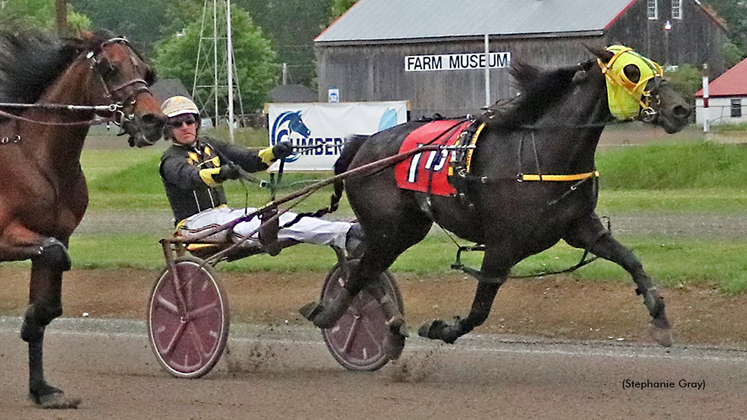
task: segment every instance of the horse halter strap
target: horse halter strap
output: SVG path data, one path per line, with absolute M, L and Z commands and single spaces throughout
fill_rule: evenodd
M 643 120 L 649 122 L 655 118 L 656 112 L 650 107 L 651 93 L 646 88 L 648 82 L 655 77 L 663 77 L 663 71 L 657 63 L 635 52 L 631 48 L 618 45 L 613 45 L 606 49 L 615 55 L 605 64 L 600 58 L 596 60 L 605 77 L 607 85 L 608 100 L 610 111 L 614 117 L 620 120 L 634 119 L 642 115 Z M 640 78 L 638 82 L 630 81 L 623 70 L 629 65 L 633 65 L 637 67 L 640 73 Z
M 114 123 L 120 125 L 123 120 L 130 121 L 134 119 L 134 115 L 124 113 L 124 107 L 133 107 L 137 101 L 137 96 L 143 92 L 149 92 L 148 84 L 143 78 L 135 78 L 110 88 L 97 66 L 102 62 L 96 58 L 101 54 L 105 55 L 104 49 L 108 44 L 117 43 L 123 43 L 129 48 L 129 41 L 123 37 L 114 37 L 100 44 L 100 48 L 99 52 L 90 51 L 86 54 L 86 58 L 91 60 L 91 67 L 100 80 L 105 92 L 106 97 L 110 100 L 114 101 L 113 94 L 119 91 L 134 85 L 140 85 L 122 101 L 117 101 L 117 112 L 118 118 L 115 118 Z M 136 58 L 130 51 L 130 58 L 134 66 L 138 66 Z

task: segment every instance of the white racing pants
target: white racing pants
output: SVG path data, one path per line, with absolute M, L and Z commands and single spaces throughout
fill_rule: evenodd
M 282 227 L 296 217 L 296 213 L 286 212 L 280 216 L 279 223 L 281 228 L 278 233 L 278 239 L 286 238 L 306 243 L 312 243 L 322 245 L 333 245 L 345 249 L 346 235 L 352 224 L 347 222 L 338 222 L 309 217 L 303 217 L 298 222 L 287 228 Z M 207 230 L 230 222 L 246 214 L 254 212 L 255 208 L 240 209 L 233 209 L 226 207 L 219 207 L 200 212 L 182 221 L 177 228 L 177 235 L 188 240 L 193 239 L 202 232 Z M 211 241 L 239 241 L 246 237 L 259 228 L 260 224 L 259 218 L 256 216 L 250 220 L 238 223 L 231 232 L 220 232 L 200 240 Z M 250 240 L 258 241 L 258 233 L 255 233 Z

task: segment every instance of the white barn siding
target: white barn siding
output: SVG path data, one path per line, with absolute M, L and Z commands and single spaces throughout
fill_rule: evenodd
M 724 124 L 735 124 L 747 122 L 747 97 L 718 97 L 709 99 L 708 117 L 709 125 Z M 704 121 L 704 102 L 702 98 L 696 98 L 696 125 L 702 126 Z M 731 99 L 741 99 L 741 117 L 731 117 Z

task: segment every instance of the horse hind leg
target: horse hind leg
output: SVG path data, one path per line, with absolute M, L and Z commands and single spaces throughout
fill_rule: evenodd
M 413 217 L 408 219 L 395 220 L 390 218 L 387 223 L 371 224 L 374 228 L 366 228 L 366 250 L 358 263 L 351 266 L 349 277 L 339 295 L 328 305 L 324 306 L 317 302 L 313 302 L 301 308 L 299 312 L 318 327 L 324 329 L 333 327 L 353 302 L 360 291 L 377 284 L 382 273 L 397 259 L 399 255 L 411 246 L 419 242 L 427 235 L 432 223 L 427 217 Z M 390 319 L 394 323 L 400 323 L 395 316 L 397 314 L 402 317 L 395 305 L 388 305 L 391 314 Z
M 29 397 L 38 407 L 59 409 L 76 408 L 81 400 L 67 398 L 63 391 L 47 383 L 44 376 L 43 359 L 43 345 L 46 326 L 55 318 L 62 314 L 61 294 L 62 276 L 63 271 L 70 268 L 66 248 L 63 243 L 51 238 L 42 245 L 42 251 L 39 256 L 32 259 L 32 265 L 30 287 L 30 304 L 26 312 L 21 330 L 21 338 L 29 344 Z
M 641 296 L 652 318 L 652 327 L 651 336 L 661 345 L 669 348 L 672 344 L 671 325 L 666 315 L 664 299 L 651 279 L 645 272 L 641 263 L 632 252 L 617 241 L 604 227 L 596 215 L 592 214 L 589 218 L 580 223 L 564 238 L 568 244 L 575 247 L 588 250 L 596 255 L 619 265 L 630 274 L 637 287 L 636 293 Z
M 405 345 L 405 341 L 408 335 L 406 329 L 404 317 L 399 308 L 399 306 L 386 291 L 380 276 L 375 282 L 369 285 L 366 289 L 381 306 L 387 319 L 386 324 L 389 328 L 389 332 L 383 345 L 386 353 L 391 360 L 396 360 L 400 357 Z

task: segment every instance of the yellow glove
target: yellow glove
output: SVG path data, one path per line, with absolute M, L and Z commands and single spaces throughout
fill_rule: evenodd
M 283 141 L 285 142 L 280 142 L 273 146 L 261 150 L 257 155 L 262 159 L 264 163 L 269 164 L 278 159 L 283 159 L 293 154 L 293 144 L 287 141 Z
M 215 168 L 203 169 L 199 171 L 199 175 L 202 180 L 207 186 L 215 188 L 220 185 L 220 182 L 215 179 L 214 180 L 214 176 L 219 174 L 220 170 L 220 167 Z
M 262 161 L 268 165 L 269 165 L 275 160 L 275 156 L 273 152 L 273 148 L 272 146 L 261 150 L 258 153 L 258 155 Z

